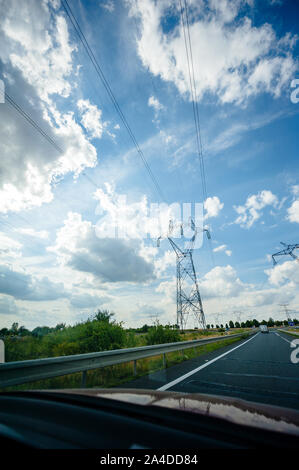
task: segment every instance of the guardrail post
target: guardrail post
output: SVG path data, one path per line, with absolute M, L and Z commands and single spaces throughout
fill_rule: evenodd
M 163 353 L 163 367 L 166 368 L 166 353 Z
M 86 386 L 87 371 L 82 371 L 82 375 L 81 388 L 85 388 Z
M 137 360 L 134 360 L 134 364 L 133 373 L 135 377 L 137 374 Z
M 0 339 L 0 363 L 5 363 L 5 346 L 4 341 Z

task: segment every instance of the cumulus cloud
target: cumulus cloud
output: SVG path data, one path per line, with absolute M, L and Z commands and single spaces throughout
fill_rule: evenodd
M 154 266 L 145 260 L 139 253 L 140 245 L 134 240 L 127 240 L 112 238 L 98 238 L 96 234 L 95 227 L 91 222 L 82 220 L 81 214 L 69 212 L 62 228 L 57 231 L 56 242 L 55 246 L 47 248 L 48 250 L 57 253 L 59 262 L 75 270 L 92 274 L 96 280 L 103 282 L 128 282 L 141 283 L 154 279 Z
M 204 218 L 206 219 L 218 216 L 224 205 L 217 196 L 212 196 L 214 197 L 209 197 L 205 200 L 204 205 L 205 213 Z
M 102 296 L 92 295 L 88 293 L 78 293 L 80 294 L 75 294 L 71 296 L 69 300 L 71 305 L 72 306 L 77 309 L 84 309 L 95 308 L 99 307 L 103 304 L 107 303 L 110 299 L 110 298 L 106 296 Z
M 77 104 L 79 110 L 81 114 L 81 121 L 86 130 L 89 132 L 92 138 L 101 138 L 104 130 L 107 124 L 102 122 L 102 112 L 96 105 L 92 105 L 89 100 L 80 99 Z
M 17 270 L 10 266 L 4 265 L 0 265 L 0 293 L 3 294 L 12 296 L 16 299 L 22 300 L 39 301 L 46 301 L 55 300 L 66 296 L 63 283 L 56 283 L 51 281 L 46 277 L 38 278 L 23 271 Z
M 295 200 L 292 204 L 287 210 L 288 216 L 287 214 L 287 219 L 291 222 L 299 223 L 299 199 L 297 200 Z
M 246 284 L 242 283 L 240 279 L 239 279 L 235 270 L 232 266 L 228 265 L 224 267 L 217 266 L 207 273 L 199 282 L 200 290 L 204 298 L 227 297 L 233 297 L 237 296 L 243 292 L 246 288 Z
M 268 270 L 265 270 L 265 272 L 268 276 L 269 282 L 275 286 L 279 286 L 287 282 L 296 284 L 298 289 L 299 279 L 299 265 L 298 261 L 287 261 L 281 264 L 277 264 L 272 268 Z
M 14 259 L 20 257 L 22 253 L 21 252 L 22 244 L 11 238 L 2 232 L 0 232 L 0 250 L 1 260 L 3 261 L 11 259 L 10 258 Z
M 8 315 L 12 315 L 18 313 L 18 308 L 16 304 L 16 303 L 12 297 L 4 295 L 0 295 L 0 314 Z
M 263 190 L 257 194 L 248 197 L 246 201 L 244 206 L 234 206 L 235 210 L 239 215 L 235 221 L 235 223 L 245 228 L 250 228 L 263 214 L 262 210 L 268 206 L 276 207 L 278 204 L 278 198 L 271 191 L 267 190 Z
M 292 51 L 297 39 L 295 35 L 287 34 L 279 40 L 271 24 L 265 23 L 254 27 L 251 20 L 242 10 L 245 2 L 239 1 L 235 2 L 210 0 L 191 4 L 190 13 L 190 33 L 193 44 L 196 44 L 196 53 L 193 54 L 196 86 L 199 100 L 207 93 L 213 94 L 222 103 L 241 103 L 261 92 L 267 92 L 276 97 L 280 95 L 283 88 L 288 85 L 296 70 L 296 62 L 292 55 Z M 130 0 L 131 14 L 140 20 L 140 33 L 137 39 L 137 50 L 143 64 L 150 72 L 166 81 L 174 83 L 182 95 L 189 96 L 189 88 L 188 67 L 184 44 L 184 34 L 181 24 L 174 22 L 173 28 L 166 33 L 161 25 L 165 15 L 179 17 L 179 5 L 176 6 L 167 1 L 155 2 L 151 0 L 134 1 Z M 238 21 L 234 21 L 238 16 Z
M 47 141 L 7 103 L 0 106 L 0 119 L 3 124 L 0 130 L 0 186 L 1 212 L 18 211 L 49 202 L 53 199 L 52 184 L 71 171 L 76 176 L 86 167 L 96 166 L 97 158 L 96 149 L 89 141 L 81 126 L 75 121 L 73 112 L 63 112 L 57 108 L 52 99 L 54 95 L 66 100 L 74 88 L 72 82 L 75 73 L 73 59 L 75 48 L 70 41 L 66 20 L 59 12 L 59 3 L 51 0 L 20 2 L 16 0 L 5 2 L 1 0 L 2 20 L 0 26 L 0 72 L 3 76 L 7 92 L 15 101 L 56 143 L 56 149 Z

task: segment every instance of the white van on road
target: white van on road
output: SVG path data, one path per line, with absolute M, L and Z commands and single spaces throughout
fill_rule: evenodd
M 261 325 L 259 326 L 261 333 L 269 333 L 268 327 L 265 325 Z

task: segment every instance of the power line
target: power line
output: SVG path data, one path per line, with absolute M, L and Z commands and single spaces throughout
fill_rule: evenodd
M 148 163 L 127 120 L 121 109 L 108 81 L 105 76 L 101 67 L 88 43 L 88 42 L 67 1 L 68 0 L 62 0 L 61 3 L 80 40 L 98 75 L 121 120 L 129 135 L 135 147 L 137 152 L 141 159 L 149 175 L 152 180 L 156 190 L 160 198 L 165 202 L 165 198 L 159 184 Z
M 200 165 L 200 170 L 202 183 L 203 201 L 207 200 L 207 190 L 202 144 L 199 115 L 198 99 L 197 95 L 192 48 L 192 45 L 190 31 L 190 26 L 187 2 L 188 1 L 184 0 L 184 8 L 181 0 L 179 0 L 180 6 L 180 10 L 182 22 L 185 46 L 189 77 L 191 98 L 192 100 L 193 115 L 195 126 L 197 149 L 198 156 Z M 215 261 L 213 252 L 212 248 L 211 239 L 208 240 L 209 246 L 210 254 L 213 266 L 215 266 Z M 186 18 L 184 18 L 184 11 L 185 15 Z M 187 34 L 186 31 L 186 25 L 187 27 Z
M 49 135 L 31 118 L 9 95 L 5 92 L 5 98 L 8 103 L 23 117 L 26 119 L 29 124 L 33 127 L 51 144 L 59 153 L 63 153 L 63 151 Z

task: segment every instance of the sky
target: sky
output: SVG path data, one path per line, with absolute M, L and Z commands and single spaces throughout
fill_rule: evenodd
M 138 152 L 59 0 L 0 0 L 0 83 L 7 94 L 46 135 L 42 135 L 6 100 L 0 106 L 0 329 L 16 322 L 29 328 L 60 323 L 74 324 L 87 318 L 99 308 L 115 312 L 115 319 L 128 327 L 136 327 L 159 320 L 163 324 L 176 322 L 176 257 L 166 237 L 173 204 L 203 204 L 203 219 L 197 233 L 202 244 L 194 250 L 193 257 L 207 323 L 224 323 L 230 320 L 284 318 L 280 304 L 287 303 L 294 312 L 299 310 L 299 263 L 290 257 L 282 257 L 274 267 L 270 256 L 283 248 L 279 243 L 299 244 L 298 126 L 299 122 L 298 3 L 285 0 L 188 0 L 190 34 L 206 183 L 205 194 L 197 148 L 187 60 L 179 1 L 158 0 L 67 0 L 142 152 Z M 158 230 L 151 207 L 159 207 L 163 228 Z M 114 229 L 116 219 L 122 230 L 121 237 Z M 211 242 L 206 239 L 203 228 L 210 230 Z M 185 239 L 176 238 L 176 243 L 183 248 Z M 188 324 L 192 328 L 195 322 L 190 317 Z M 162 236 L 159 248 L 156 240 Z

